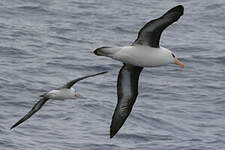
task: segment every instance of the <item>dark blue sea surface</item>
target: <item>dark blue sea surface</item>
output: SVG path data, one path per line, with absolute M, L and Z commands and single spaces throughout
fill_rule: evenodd
M 78 149 L 87 150 L 213 150 L 225 150 L 225 35 L 225 0 L 185 0 L 181 1 L 175 0 L 140 0 L 136 1 L 122 0 L 89 0 L 85 1 L 73 0 L 0 0 L 0 150 L 74 150 Z M 140 76 L 139 95 L 131 114 L 119 132 L 113 139 L 109 139 L 109 129 L 113 112 L 117 101 L 116 88 L 117 74 L 123 63 L 108 58 L 95 56 L 92 51 L 101 46 L 123 46 L 131 44 L 135 39 L 140 28 L 147 22 L 160 16 L 171 8 L 180 4 L 184 5 L 185 11 L 180 20 L 165 30 L 162 35 L 161 45 L 170 49 L 187 65 L 184 69 L 180 68 L 173 64 L 156 68 L 145 68 Z M 41 110 L 28 120 L 13 130 L 9 129 L 12 125 L 28 112 L 43 93 L 56 87 L 60 87 L 68 81 L 84 75 L 93 74 L 105 70 L 110 72 L 104 75 L 87 79 L 76 84 L 75 88 L 81 95 L 80 99 L 60 101 L 48 101 Z

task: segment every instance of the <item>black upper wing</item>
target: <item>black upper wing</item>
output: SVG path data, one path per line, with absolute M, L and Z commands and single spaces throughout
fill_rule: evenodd
M 39 110 L 40 110 L 42 106 L 46 103 L 49 98 L 44 97 L 40 99 L 32 108 L 26 115 L 13 125 L 10 129 L 13 129 L 14 128 L 28 119 L 35 113 Z
M 114 112 L 112 119 L 110 130 L 110 138 L 111 138 L 117 133 L 124 123 L 129 115 L 131 111 L 137 97 L 138 93 L 138 83 L 140 72 L 141 72 L 143 68 L 142 67 L 138 67 L 126 64 L 124 64 L 119 73 L 117 83 L 117 90 L 118 100 L 117 105 Z
M 67 83 L 62 87 L 60 88 L 68 88 L 69 89 L 70 88 L 76 83 L 81 80 L 91 77 L 103 74 L 107 73 L 107 71 L 106 71 L 99 73 L 95 74 L 82 77 L 75 79 Z
M 142 45 L 149 45 L 149 46 L 158 48 L 161 35 L 161 34 L 166 27 L 167 27 L 178 20 L 183 14 L 184 8 L 182 5 L 179 5 L 173 8 L 168 11 L 162 16 L 161 17 L 151 21 L 144 25 L 144 27 L 139 31 L 137 39 L 134 41 L 133 45 L 137 45 L 135 44 Z

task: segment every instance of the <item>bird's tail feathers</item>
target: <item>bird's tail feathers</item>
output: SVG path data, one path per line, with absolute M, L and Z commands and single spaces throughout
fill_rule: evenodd
M 119 51 L 120 49 L 119 48 L 111 47 L 99 47 L 101 48 L 97 48 L 94 52 L 97 56 L 110 56 Z

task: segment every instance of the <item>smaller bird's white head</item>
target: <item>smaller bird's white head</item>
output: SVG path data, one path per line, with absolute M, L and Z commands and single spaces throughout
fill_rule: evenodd
M 74 93 L 76 94 L 74 95 L 76 98 L 82 96 L 78 93 Z
M 75 98 L 77 98 L 81 96 L 79 93 L 77 93 L 75 89 L 71 87 L 70 89 L 71 91 L 71 95 Z

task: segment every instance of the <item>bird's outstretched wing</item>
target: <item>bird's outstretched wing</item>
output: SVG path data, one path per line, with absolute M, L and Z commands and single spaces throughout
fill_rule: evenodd
M 62 87 L 60 88 L 68 88 L 69 89 L 70 88 L 76 83 L 81 80 L 91 77 L 103 74 L 107 73 L 107 71 L 103 71 L 105 72 L 102 72 L 95 74 L 82 77 L 75 79 L 67 83 Z
M 159 43 L 161 34 L 166 27 L 167 27 L 178 20 L 183 14 L 184 10 L 184 7 L 181 5 L 179 5 L 173 8 L 168 11 L 162 16 L 161 17 L 151 21 L 144 25 L 144 27 L 139 31 L 137 39 L 136 39 L 132 45 L 147 45 L 153 47 L 159 47 Z
M 49 98 L 45 97 L 44 97 L 40 99 L 33 107 L 26 115 L 13 125 L 10 129 L 13 129 L 14 128 L 28 119 L 35 113 L 39 110 L 40 110 L 42 106 L 46 103 Z
M 131 111 L 137 97 L 138 93 L 138 84 L 139 76 L 143 68 L 141 67 L 134 66 L 132 65 L 124 64 L 119 73 L 117 83 L 117 94 L 118 98 L 117 105 L 114 112 L 110 128 L 110 138 L 111 138 L 117 133 L 124 123 L 129 115 Z

